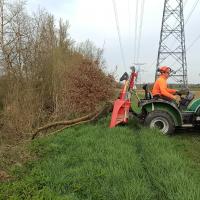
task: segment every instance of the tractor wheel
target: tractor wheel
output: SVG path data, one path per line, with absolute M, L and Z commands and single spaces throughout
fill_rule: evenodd
M 166 112 L 162 111 L 153 111 L 148 114 L 145 119 L 145 125 L 151 128 L 156 128 L 160 130 L 163 134 L 167 134 L 169 135 L 173 133 L 175 129 L 175 126 L 173 120 L 170 115 Z

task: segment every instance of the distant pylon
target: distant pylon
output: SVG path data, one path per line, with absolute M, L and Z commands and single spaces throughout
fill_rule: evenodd
M 184 21 L 183 10 L 183 0 L 165 0 L 163 14 L 161 30 L 160 35 L 160 39 L 158 52 L 157 63 L 156 69 L 155 78 L 157 78 L 158 74 L 157 68 L 160 66 L 166 65 L 170 67 L 175 71 L 172 74 L 171 78 L 177 83 L 182 86 L 186 87 L 188 86 L 187 69 L 186 53 L 185 42 Z

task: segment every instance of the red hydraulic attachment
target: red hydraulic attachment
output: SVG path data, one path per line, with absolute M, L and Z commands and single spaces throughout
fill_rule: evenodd
M 131 91 L 133 90 L 135 82 L 135 80 L 137 77 L 138 72 L 135 72 L 135 68 L 133 67 L 132 66 L 132 70 L 130 78 L 129 78 L 127 73 L 124 74 L 120 80 L 125 80 L 125 82 L 120 93 L 119 99 L 115 100 L 111 118 L 110 127 L 111 128 L 112 128 L 121 123 L 126 123 L 128 122 L 129 112 L 131 105 Z

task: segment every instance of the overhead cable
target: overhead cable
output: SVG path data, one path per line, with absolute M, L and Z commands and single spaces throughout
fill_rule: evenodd
M 131 62 L 132 55 L 131 54 L 132 50 L 131 52 L 131 43 L 132 45 L 131 40 L 131 18 L 130 5 L 130 0 L 128 0 L 128 16 L 129 20 L 128 18 L 129 22 L 128 21 L 129 29 L 129 55 L 130 53 L 129 57 L 130 55 L 129 61 Z
M 200 34 L 194 39 L 196 40 L 192 40 L 194 41 L 188 46 L 187 51 L 191 49 L 196 43 L 200 38 Z
M 194 3 L 192 8 L 185 21 L 185 24 L 186 26 L 193 13 L 199 2 L 199 0 L 196 0 L 195 3 Z M 186 50 L 187 51 L 193 47 L 193 44 L 194 46 L 196 42 L 200 39 L 200 34 L 199 37 L 198 35 L 196 39 L 195 37 L 195 39 L 189 46 Z M 175 63 L 174 61 L 173 66 Z
M 124 54 L 122 43 L 120 31 L 119 22 L 117 8 L 115 0 L 112 0 L 114 12 L 115 15 L 116 27 L 118 35 L 118 37 L 120 48 L 121 55 L 122 61 L 125 69 L 126 71 L 126 66 Z
M 186 26 L 193 13 L 197 6 L 199 2 L 199 0 L 196 0 L 195 3 L 194 3 L 192 8 L 185 21 L 185 26 Z M 191 45 L 188 46 L 190 47 L 185 50 L 188 51 L 200 38 L 200 34 L 191 44 Z M 150 66 L 150 67 L 153 66 L 156 61 L 156 59 L 155 59 Z M 185 6 L 187 4 L 188 0 L 185 0 L 184 5 Z
M 137 41 L 138 27 L 138 12 L 139 2 L 140 1 L 136 0 L 136 4 L 135 17 L 135 32 L 134 47 L 134 63 L 138 61 L 136 61 L 137 55 Z
M 186 25 L 192 15 L 199 2 L 199 0 L 196 0 L 196 1 L 193 6 L 185 21 L 185 23 Z
M 142 0 L 141 6 L 140 17 L 140 22 L 139 31 L 138 42 L 137 55 L 136 62 L 138 62 L 140 57 L 140 53 L 141 43 L 142 31 L 143 25 L 144 11 L 145 0 Z

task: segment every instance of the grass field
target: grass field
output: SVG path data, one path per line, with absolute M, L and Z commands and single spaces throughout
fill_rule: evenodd
M 108 129 L 108 119 L 104 119 L 96 124 L 90 124 L 68 129 L 57 135 L 39 139 L 33 142 L 30 148 L 33 153 L 37 155 L 37 159 L 30 161 L 23 167 L 18 166 L 12 169 L 12 173 L 16 178 L 0 185 L 0 199 L 58 199 L 79 200 L 86 199 L 125 200 L 136 199 L 140 200 L 153 199 L 172 199 L 177 200 L 200 199 L 200 161 L 199 157 L 200 149 L 200 137 L 197 135 L 190 136 L 189 134 L 182 135 L 178 134 L 172 137 L 164 136 L 159 133 L 155 130 L 150 130 L 141 128 L 133 121 L 126 127 L 118 127 L 114 129 Z

